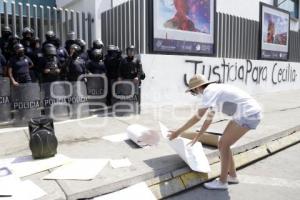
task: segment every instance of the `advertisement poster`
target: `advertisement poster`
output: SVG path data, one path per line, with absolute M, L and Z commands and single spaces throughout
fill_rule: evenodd
M 289 37 L 290 17 L 289 13 L 270 6 L 265 4 L 261 4 L 261 51 L 261 55 L 260 55 L 262 59 L 288 60 L 289 41 Z
M 215 6 L 214 0 L 155 0 L 153 3 L 153 51 L 156 52 L 175 53 L 211 55 L 214 53 L 214 28 Z

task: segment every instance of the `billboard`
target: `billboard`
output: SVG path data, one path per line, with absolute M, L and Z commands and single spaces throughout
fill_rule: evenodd
M 214 54 L 214 46 L 215 40 L 214 36 L 215 4 L 215 0 L 152 0 L 153 13 L 153 35 L 151 43 L 153 52 L 163 53 L 184 54 L 211 55 Z
M 289 41 L 290 19 L 290 13 L 285 11 L 263 3 L 261 3 L 260 14 L 260 52 L 260 59 L 283 60 L 288 60 L 289 50 Z

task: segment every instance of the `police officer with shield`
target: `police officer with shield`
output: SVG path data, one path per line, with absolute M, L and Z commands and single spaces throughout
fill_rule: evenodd
M 85 41 L 81 39 L 77 39 L 75 42 L 75 44 L 77 44 L 81 49 L 80 54 L 80 58 L 84 60 L 86 62 L 88 62 L 89 58 L 87 53 L 86 50 L 86 43 Z
M 103 61 L 103 56 L 102 49 L 94 49 L 91 54 L 91 60 L 88 62 L 87 67 L 88 72 L 92 74 L 104 74 L 106 73 L 106 69 L 105 65 Z
M 70 56 L 67 62 L 68 62 L 66 70 L 67 70 L 67 80 L 72 82 L 77 81 L 80 76 L 86 74 L 86 65 L 85 61 L 81 58 L 80 59 L 81 48 L 77 44 L 73 44 L 70 48 Z
M 45 46 L 44 55 L 44 57 L 41 62 L 42 69 L 43 75 L 43 82 L 51 82 L 58 81 L 60 80 L 61 68 L 61 67 L 57 58 L 57 50 L 55 46 L 51 44 L 49 44 Z
M 14 49 L 16 53 L 16 55 L 11 58 L 8 63 L 8 73 L 11 81 L 14 86 L 18 86 L 21 83 L 28 83 L 32 82 L 31 79 L 29 69 L 33 67 L 33 64 L 30 58 L 26 56 L 24 51 L 24 46 L 21 44 L 16 44 L 14 47 Z
M 46 44 L 50 44 L 55 45 L 56 40 L 57 38 L 55 33 L 51 30 L 49 31 L 45 34 L 46 40 L 43 44 L 42 47 L 44 52 L 44 48 Z

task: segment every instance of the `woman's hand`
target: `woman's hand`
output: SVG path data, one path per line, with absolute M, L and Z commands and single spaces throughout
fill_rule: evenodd
M 180 133 L 176 131 L 168 131 L 171 133 L 166 136 L 170 139 L 168 140 L 172 140 L 176 138 L 180 135 Z
M 191 146 L 191 147 L 198 142 L 199 138 L 197 135 L 192 141 L 187 144 L 187 146 Z

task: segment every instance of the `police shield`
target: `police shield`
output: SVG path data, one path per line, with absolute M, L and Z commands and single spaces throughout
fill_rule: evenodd
M 89 107 L 87 99 L 87 90 L 86 85 L 84 81 L 78 81 L 76 82 L 71 82 L 72 88 L 72 94 L 67 100 L 71 107 L 71 114 L 72 118 L 80 118 L 89 116 Z
M 88 75 L 86 76 L 87 82 L 87 91 L 89 106 L 90 110 L 95 111 L 101 110 L 106 108 L 103 108 L 103 106 L 105 106 L 107 95 L 108 88 L 107 81 L 107 77 L 104 75 L 100 75 L 97 74 L 93 75 Z
M 70 106 L 67 102 L 67 98 L 72 96 L 71 95 L 72 89 L 72 85 L 68 82 L 64 82 L 56 81 L 58 82 L 53 82 L 45 83 L 41 84 L 41 94 L 42 104 L 44 108 L 44 114 L 49 117 L 57 121 L 67 119 L 70 115 Z
M 139 85 L 133 81 L 131 80 L 127 80 L 123 81 L 117 81 L 112 84 L 112 98 L 113 112 L 118 116 L 133 114 L 139 114 L 140 110 L 139 100 L 140 98 Z
M 0 123 L 3 122 L 7 122 L 11 120 L 11 111 L 10 94 L 10 82 L 8 78 L 0 77 L 0 113 Z
M 14 115 L 13 113 L 14 119 L 14 125 L 27 125 L 28 121 L 32 118 L 39 117 L 41 116 L 41 111 L 40 92 L 40 88 L 38 83 L 27 83 L 25 84 L 20 84 L 19 86 L 15 86 L 11 88 L 11 93 L 12 107 L 14 111 Z

